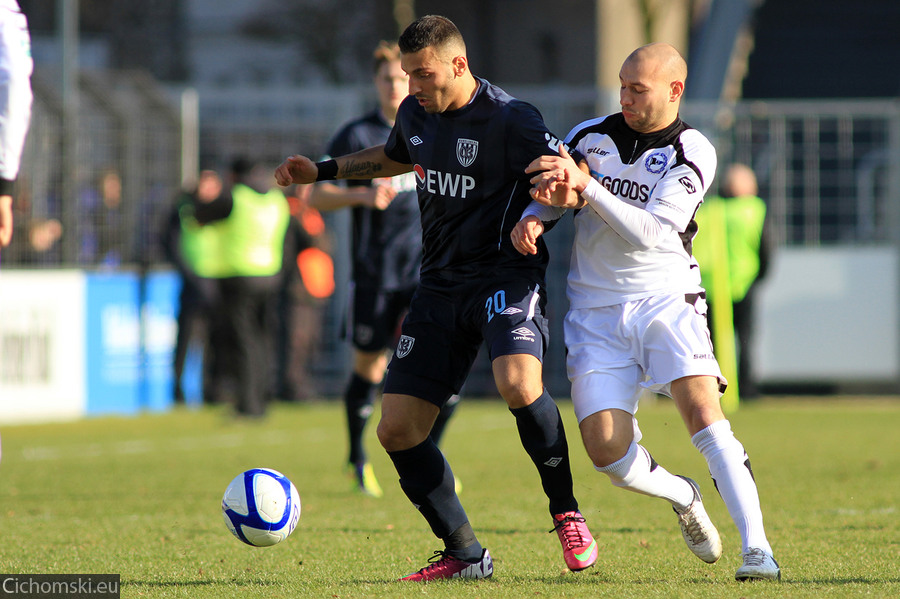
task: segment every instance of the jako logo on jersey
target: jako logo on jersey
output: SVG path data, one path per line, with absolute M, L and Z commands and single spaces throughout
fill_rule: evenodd
M 520 327 L 511 331 L 513 340 L 518 341 L 524 341 L 535 342 L 535 333 L 531 330 L 526 327 Z
M 410 138 L 410 142 L 415 146 L 422 145 L 423 141 L 420 137 L 416 136 L 414 136 Z
M 647 171 L 653 174 L 659 174 L 665 167 L 668 161 L 668 156 L 663 152 L 658 151 L 650 154 L 645 160 L 645 167 Z
M 477 155 L 479 143 L 478 141 L 464 138 L 460 138 L 457 140 L 456 151 L 456 155 L 459 162 L 463 167 L 468 167 L 473 163 Z
M 679 181 L 687 191 L 690 194 L 696 193 L 696 189 L 689 177 L 686 176 L 679 179 Z
M 405 335 L 401 335 L 400 339 L 399 339 L 396 351 L 396 355 L 399 360 L 409 354 L 412 349 L 415 342 L 415 338 Z
M 465 199 L 468 191 L 474 189 L 475 185 L 475 179 L 470 176 L 442 172 L 424 168 L 417 164 L 413 168 L 416 176 L 417 187 L 432 194 L 453 197 L 459 197 Z
M 607 176 L 602 176 L 597 180 L 611 193 L 623 199 L 629 199 L 646 203 L 649 199 L 649 186 L 644 184 L 639 184 L 629 179 L 612 178 Z

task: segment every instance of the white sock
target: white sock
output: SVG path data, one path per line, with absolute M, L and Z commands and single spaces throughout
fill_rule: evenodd
M 752 547 L 756 547 L 772 553 L 764 528 L 757 487 L 750 469 L 749 459 L 742 445 L 733 435 L 729 421 L 721 419 L 692 436 L 692 442 L 705 458 L 717 489 L 739 531 L 742 541 L 742 553 Z
M 665 499 L 679 509 L 685 509 L 693 500 L 693 489 L 686 481 L 671 474 L 653 461 L 647 450 L 635 442 L 632 442 L 625 456 L 619 460 L 605 467 L 594 467 L 597 471 L 606 474 L 610 479 L 613 485 L 641 494 Z

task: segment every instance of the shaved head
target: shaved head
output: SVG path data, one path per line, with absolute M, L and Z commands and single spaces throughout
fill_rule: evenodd
M 632 62 L 645 68 L 649 73 L 662 78 L 668 82 L 677 80 L 683 83 L 687 76 L 687 66 L 683 56 L 671 45 L 660 41 L 642 46 L 632 52 L 626 59 L 625 64 Z
M 626 122 L 631 128 L 639 132 L 648 133 L 666 128 L 677 119 L 680 103 L 684 90 L 687 68 L 685 60 L 674 47 L 666 43 L 652 43 L 635 49 L 623 63 L 619 76 L 621 84 L 620 101 Z

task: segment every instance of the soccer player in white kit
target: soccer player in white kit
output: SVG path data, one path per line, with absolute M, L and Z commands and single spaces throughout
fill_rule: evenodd
M 13 214 L 12 207 L 14 188 L 18 173 L 25 140 L 31 119 L 32 93 L 30 81 L 33 66 L 27 20 L 15 0 L 0 0 L 0 249 L 10 244 L 13 231 Z
M 643 388 L 672 397 L 741 535 L 743 564 L 736 572 L 736 580 L 780 579 L 780 571 L 765 533 L 757 488 L 745 449 L 733 434 L 719 403 L 726 384 L 715 358 L 705 319 L 706 307 L 698 265 L 689 251 L 697 228 L 693 217 L 714 177 L 717 156 L 708 139 L 677 117 L 687 69 L 682 56 L 669 44 L 655 43 L 636 49 L 625 61 L 620 72 L 620 113 L 586 121 L 572 129 L 559 156 L 539 157 L 527 170 L 535 173 L 533 201 L 512 233 L 513 243 L 521 253 L 532 253 L 546 223 L 559 219 L 568 207 L 578 209 L 568 284 L 569 311 L 565 321 L 568 372 L 573 402 L 585 447 L 597 470 L 609 476 L 613 485 L 669 501 L 677 514 L 687 546 L 702 560 L 713 564 L 723 553 L 719 534 L 704 509 L 698 485 L 693 480 L 666 472 L 639 443 L 642 435 L 634 417 Z

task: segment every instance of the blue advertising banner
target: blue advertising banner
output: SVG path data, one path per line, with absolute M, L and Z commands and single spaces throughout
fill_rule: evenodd
M 91 415 L 111 413 L 124 414 L 136 412 L 140 407 L 140 393 L 141 365 L 140 288 L 138 276 L 132 273 L 116 274 L 92 274 L 86 275 L 86 321 L 87 413 Z

